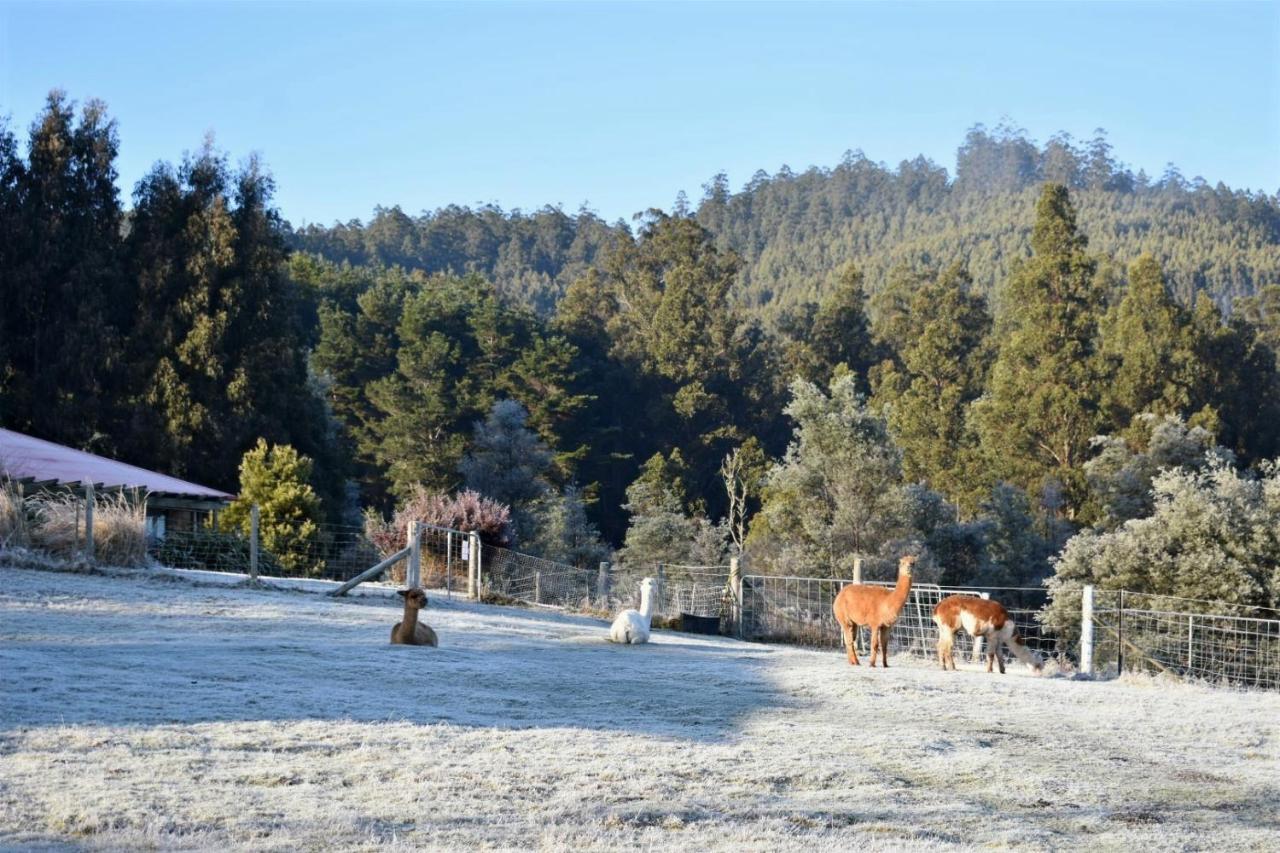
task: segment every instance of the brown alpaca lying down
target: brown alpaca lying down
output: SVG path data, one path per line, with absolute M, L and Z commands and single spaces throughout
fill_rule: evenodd
M 419 588 L 398 591 L 399 595 L 404 598 L 404 618 L 393 627 L 391 634 L 391 644 L 439 646 L 436 634 L 428 625 L 418 622 L 418 612 L 427 606 L 428 600 L 424 591 Z

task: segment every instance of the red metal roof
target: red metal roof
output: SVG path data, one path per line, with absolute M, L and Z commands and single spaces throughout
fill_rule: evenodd
M 74 485 L 87 481 L 109 488 L 140 488 L 150 492 L 218 500 L 233 500 L 233 495 L 138 467 L 5 429 L 0 429 L 0 472 L 15 480 L 56 481 L 63 484 Z

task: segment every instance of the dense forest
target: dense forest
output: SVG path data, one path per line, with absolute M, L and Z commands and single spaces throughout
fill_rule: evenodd
M 956 175 L 921 157 L 891 168 L 851 151 L 833 169 L 813 167 L 799 174 L 783 165 L 774 176 L 760 170 L 735 194 L 725 174 L 713 176 L 695 210 L 681 194 L 671 212 L 691 215 L 713 234 L 717 248 L 735 252 L 743 261 L 735 282 L 734 299 L 771 322 L 787 310 L 824 297 L 836 288 L 841 268 L 851 263 L 863 271 L 871 293 L 899 266 L 964 264 L 979 293 L 994 298 L 1015 262 L 1029 254 L 1035 197 L 1044 181 L 1067 185 L 1090 245 L 1119 269 L 1146 253 L 1160 260 L 1173 293 L 1186 304 L 1205 291 L 1223 308 L 1280 278 L 1280 204 L 1276 197 L 1186 178 L 1170 163 L 1159 177 L 1133 172 L 1115 159 L 1103 130 L 1083 144 L 1062 133 L 1038 147 L 1022 131 L 1004 124 L 990 130 L 979 125 L 969 131 L 958 151 Z M 607 224 L 587 209 L 571 215 L 552 207 L 529 213 L 452 206 L 413 217 L 396 207 L 377 209 L 367 226 L 356 220 L 330 227 L 308 226 L 289 234 L 292 247 L 339 263 L 392 265 L 432 273 L 480 273 L 504 294 L 546 315 L 573 280 L 593 265 L 603 248 L 629 236 L 627 223 Z
M 1280 543 L 1261 532 L 1280 522 L 1280 373 L 1280 198 L 1184 180 L 1171 166 L 1157 181 L 1119 165 L 1101 133 L 1081 147 L 1062 135 L 1039 147 L 1011 128 L 972 129 L 959 150 L 956 177 L 920 158 L 890 170 L 853 153 L 834 168 L 757 175 L 737 194 L 717 175 L 699 204 L 647 210 L 628 225 L 548 208 L 531 214 L 451 207 L 415 216 L 380 207 L 371 222 L 292 230 L 272 204 L 273 182 L 252 157 L 238 169 L 209 141 L 176 164 L 158 163 L 124 203 L 116 188 L 117 128 L 99 101 L 77 106 L 55 91 L 25 137 L 0 123 L 0 425 L 245 494 L 292 488 L 311 520 L 348 521 L 477 493 L 494 505 L 501 540 L 556 560 L 713 563 L 744 551 L 757 571 L 845 576 L 856 553 L 877 560 L 913 548 L 929 578 L 1011 585 L 1044 580 L 1057 553 L 1060 577 L 1132 583 L 1139 521 L 1144 566 L 1164 547 L 1172 568 L 1145 586 L 1274 606 L 1280 593 Z M 1231 550 L 1235 586 L 1181 565 L 1217 548 Z M 1257 531 L 1222 521 L 1223 506 L 1240 506 Z

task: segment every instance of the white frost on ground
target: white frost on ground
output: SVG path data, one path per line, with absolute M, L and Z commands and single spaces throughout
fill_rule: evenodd
M 607 645 L 605 622 L 553 613 L 476 605 L 434 595 L 424 618 L 441 635 L 440 649 L 389 646 L 387 636 L 401 609 L 385 588 L 352 600 L 197 583 L 172 571 L 89 576 L 0 568 L 0 847 L 32 849 L 313 849 L 432 848 L 877 849 L 974 847 L 1275 850 L 1280 848 L 1280 696 L 1136 679 L 1109 683 L 1034 677 L 1016 663 L 1004 678 L 969 667 L 953 674 L 900 657 L 889 670 L 848 667 L 841 655 L 656 631 L 649 646 Z

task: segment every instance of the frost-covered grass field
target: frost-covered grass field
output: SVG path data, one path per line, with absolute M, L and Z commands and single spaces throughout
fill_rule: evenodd
M 1280 696 L 1140 680 L 1106 683 L 1032 676 L 1016 664 L 1004 678 L 971 668 L 951 674 L 899 657 L 887 671 L 848 667 L 841 655 L 658 632 L 651 646 L 611 647 L 599 620 L 433 599 L 425 618 L 441 635 L 440 649 L 391 647 L 386 640 L 400 608 L 384 589 L 344 602 L 304 593 L 200 585 L 167 574 L 83 575 L 0 569 L 0 847 L 219 849 L 526 848 L 783 849 L 975 847 L 1276 850 L 1280 845 Z

